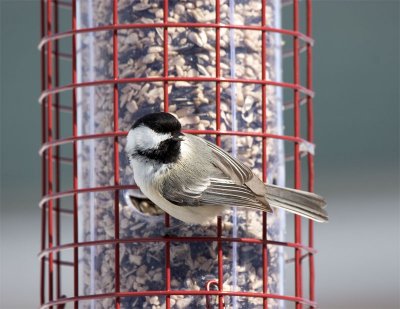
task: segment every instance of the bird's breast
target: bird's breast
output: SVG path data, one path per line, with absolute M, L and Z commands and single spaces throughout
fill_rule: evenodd
M 146 188 L 151 187 L 157 187 L 167 175 L 170 168 L 167 164 L 159 164 L 144 160 L 138 159 L 133 159 L 131 162 L 131 166 L 133 170 L 133 173 L 136 184 L 143 190 L 141 191 L 147 191 Z

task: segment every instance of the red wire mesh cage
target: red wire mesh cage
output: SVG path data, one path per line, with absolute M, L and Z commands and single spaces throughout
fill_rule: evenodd
M 224 148 L 245 162 L 264 181 L 284 185 L 285 170 L 293 175 L 295 188 L 300 189 L 306 181 L 310 192 L 314 188 L 313 150 L 311 1 L 249 0 L 152 1 L 138 0 L 83 0 L 70 2 L 54 0 L 41 2 L 41 43 L 42 93 L 39 100 L 42 108 L 42 199 L 40 203 L 42 218 L 40 308 L 89 308 L 291 308 L 316 307 L 314 269 L 313 222 L 306 223 L 298 216 L 286 221 L 283 212 L 270 215 L 232 210 L 217 219 L 214 226 L 183 228 L 178 235 L 163 236 L 162 228 L 178 225 L 175 219 L 163 214 L 142 196 L 132 181 L 132 173 L 123 154 L 126 132 L 132 122 L 143 114 L 162 110 L 172 112 L 180 119 L 186 132 L 201 135 Z M 282 81 L 281 68 L 293 71 L 290 82 Z M 290 122 L 285 130 L 294 132 L 290 135 L 283 135 L 283 109 Z M 292 28 L 283 30 L 281 17 Z M 294 231 L 285 236 L 281 233 L 286 229 Z

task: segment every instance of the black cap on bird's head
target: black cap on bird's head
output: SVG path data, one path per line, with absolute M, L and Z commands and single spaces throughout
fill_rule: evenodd
M 158 112 L 154 113 L 148 114 L 140 118 L 132 125 L 131 130 L 136 128 L 142 125 L 146 126 L 156 132 L 162 134 L 171 133 L 172 135 L 181 132 L 181 125 L 177 118 L 175 118 L 172 114 L 164 112 Z
M 179 159 L 181 150 L 180 144 L 184 139 L 184 134 L 181 133 L 181 125 L 177 118 L 176 118 L 171 114 L 163 112 L 158 112 L 145 115 L 137 120 L 132 126 L 127 137 L 127 151 L 131 158 L 138 156 L 164 163 L 170 163 L 175 162 Z

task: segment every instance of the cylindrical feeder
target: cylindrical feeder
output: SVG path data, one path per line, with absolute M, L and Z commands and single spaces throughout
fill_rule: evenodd
M 311 80 L 311 1 L 304 2 L 306 34 L 299 32 L 300 3 L 263 0 L 202 0 L 198 1 L 104 0 L 82 0 L 69 2 L 55 1 L 42 2 L 42 93 L 41 97 L 43 126 L 41 155 L 43 176 L 41 278 L 41 308 L 65 306 L 80 308 L 268 308 L 315 307 L 314 292 L 314 273 L 313 224 L 308 222 L 308 243 L 302 242 L 302 219 L 279 211 L 272 214 L 233 208 L 208 225 L 185 225 L 164 213 L 146 198 L 134 184 L 133 175 L 125 153 L 126 133 L 136 119 L 151 112 L 166 111 L 173 113 L 180 121 L 185 132 L 196 134 L 219 145 L 250 167 L 264 182 L 285 185 L 285 170 L 293 170 L 295 188 L 301 188 L 301 158 L 307 154 L 309 191 L 313 189 L 312 99 Z M 281 29 L 281 11 L 293 10 L 293 29 Z M 293 114 L 293 135 L 283 135 L 284 110 Z M 293 61 L 293 77 L 291 82 L 281 81 L 284 61 Z M 300 133 L 301 103 L 307 114 L 307 135 L 303 138 Z M 305 84 L 300 81 L 300 57 L 306 65 Z M 165 235 L 166 228 L 173 231 L 177 231 Z M 307 274 L 303 276 L 302 269 L 307 267 Z M 288 237 L 286 229 L 294 229 Z

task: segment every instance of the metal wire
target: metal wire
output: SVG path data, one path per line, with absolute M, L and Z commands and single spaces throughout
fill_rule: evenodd
M 216 83 L 216 130 L 185 130 L 189 133 L 216 135 L 216 144 L 221 145 L 221 136 L 249 136 L 262 138 L 262 155 L 263 181 L 267 180 L 267 139 L 285 140 L 294 144 L 294 154 L 295 188 L 301 188 L 301 157 L 300 144 L 313 142 L 313 115 L 312 64 L 312 0 L 306 0 L 306 34 L 300 32 L 300 14 L 299 1 L 285 2 L 285 6 L 293 5 L 293 30 L 268 27 L 266 21 L 266 9 L 268 0 L 262 0 L 261 26 L 221 24 L 220 11 L 220 0 L 215 1 L 216 16 L 214 23 L 173 23 L 168 21 L 168 0 L 163 1 L 164 18 L 162 23 L 148 24 L 118 24 L 118 0 L 113 0 L 112 24 L 78 29 L 76 20 L 77 10 L 77 1 L 41 0 L 41 40 L 39 44 L 41 55 L 41 94 L 40 98 L 42 119 L 42 146 L 39 152 L 42 157 L 42 198 L 40 203 L 42 218 L 40 264 L 40 304 L 42 309 L 70 303 L 77 309 L 81 301 L 114 298 L 116 308 L 120 308 L 121 297 L 154 296 L 165 296 L 167 309 L 171 307 L 170 296 L 178 295 L 217 296 L 219 309 L 224 308 L 224 296 L 254 297 L 263 299 L 263 308 L 268 308 L 268 299 L 277 299 L 295 303 L 297 309 L 307 306 L 316 308 L 315 296 L 314 231 L 313 222 L 308 222 L 308 245 L 301 241 L 301 218 L 295 215 L 295 242 L 272 241 L 267 239 L 267 215 L 263 214 L 262 239 L 229 237 L 222 236 L 222 220 L 218 217 L 216 237 L 159 237 L 119 239 L 119 191 L 138 187 L 131 185 L 120 185 L 118 140 L 127 133 L 118 129 L 118 88 L 119 84 L 146 82 L 162 82 L 164 91 L 164 111 L 169 111 L 168 84 L 179 81 Z M 182 77 L 170 76 L 168 70 L 168 29 L 173 27 L 198 28 L 213 28 L 216 32 L 215 48 L 216 52 L 216 77 Z M 217 242 L 218 278 L 214 283 L 218 290 L 171 290 L 170 244 L 172 242 Z M 159 27 L 163 30 L 164 68 L 162 76 L 135 78 L 119 78 L 118 73 L 118 30 Z M 160 291 L 120 292 L 120 243 L 161 242 L 165 244 L 165 289 Z M 220 33 L 221 28 L 261 31 L 262 72 L 261 79 L 242 79 L 221 76 Z M 262 91 L 262 126 L 259 132 L 221 131 L 221 83 L 260 84 Z M 263 283 L 262 292 L 223 291 L 223 243 L 248 243 L 260 245 L 262 249 Z M 113 79 L 93 80 L 83 82 L 77 81 L 77 34 L 111 31 L 113 40 Z M 85 188 L 78 187 L 78 141 L 91 140 L 112 137 L 114 149 L 114 185 Z M 79 249 L 101 245 L 112 245 L 115 249 L 115 291 L 111 293 L 82 295 L 79 289 Z M 77 134 L 77 89 L 111 84 L 113 88 L 113 114 L 114 126 L 112 131 L 96 134 Z M 105 240 L 80 241 L 78 236 L 79 194 L 114 191 L 114 238 Z M 268 293 L 268 246 L 290 247 L 295 253 L 293 261 L 295 265 L 295 296 Z M 267 34 L 278 33 L 292 37 L 294 49 L 282 56 L 293 57 L 293 83 L 267 81 L 266 67 L 267 59 Z M 293 90 L 294 102 L 285 102 L 286 110 L 294 109 L 294 136 L 267 133 L 267 87 L 280 87 Z M 61 217 L 62 213 L 73 215 L 73 242 L 61 244 Z M 60 166 L 62 162 L 73 163 L 73 182 L 71 190 L 61 190 L 60 181 L 62 177 Z M 62 296 L 63 267 L 73 267 L 73 297 Z M 71 13 L 72 29 L 65 32 L 58 32 L 58 8 L 69 8 Z M 72 59 L 71 83 L 61 85 L 59 59 Z M 72 133 L 63 139 L 60 130 L 60 113 L 69 113 L 72 118 Z M 303 294 L 302 262 L 307 258 L 309 263 L 309 294 L 307 299 Z M 313 154 L 308 152 L 308 190 L 314 191 L 314 169 Z M 300 135 L 300 109 L 303 104 L 307 109 L 307 139 Z M 300 54 L 303 50 L 306 54 L 306 86 L 300 83 Z M 60 105 L 60 93 L 71 90 L 72 96 L 72 106 Z M 59 41 L 68 38 L 72 40 L 72 51 L 62 51 L 59 47 Z M 60 146 L 72 144 L 72 158 L 60 156 Z M 73 197 L 73 209 L 61 208 L 61 198 Z M 66 261 L 61 258 L 61 252 L 73 249 L 73 261 Z M 165 214 L 165 226 L 170 226 L 170 217 Z
M 302 298 L 302 268 L 301 251 L 296 248 L 295 251 L 295 293 L 296 297 Z M 294 147 L 294 187 L 297 189 L 301 189 L 301 172 L 300 149 L 300 144 L 295 142 Z M 293 67 L 294 77 L 293 75 L 294 84 L 300 84 L 300 68 L 299 45 L 298 37 L 293 37 Z M 294 88 L 294 136 L 299 137 L 301 133 L 300 132 L 301 125 L 300 120 L 301 120 L 300 111 L 300 95 L 298 90 Z M 294 238 L 296 243 L 301 243 L 302 241 L 301 228 L 302 220 L 300 216 L 296 215 L 294 217 Z M 298 1 L 293 1 L 293 31 L 298 31 L 299 27 L 299 5 Z M 296 302 L 296 309 L 302 309 L 302 302 Z
M 307 97 L 307 117 L 308 125 L 307 130 L 307 138 L 310 143 L 314 143 L 314 135 L 313 98 L 311 97 Z M 315 274 L 314 253 L 310 252 L 309 255 L 309 297 L 310 301 L 315 301 Z M 307 44 L 307 85 L 306 85 L 308 89 L 313 89 L 312 76 L 312 46 L 309 44 Z M 314 157 L 310 154 L 306 157 L 308 157 L 308 190 L 313 193 L 314 190 Z M 306 30 L 307 36 L 312 36 L 312 4 L 311 0 L 307 0 L 306 5 L 306 10 L 307 14 L 306 19 Z M 309 220 L 308 225 L 308 244 L 310 248 L 314 248 L 314 224 L 312 220 Z M 311 306 L 311 308 L 316 308 L 315 306 Z
M 179 295 L 202 296 L 208 296 L 215 295 L 220 297 L 227 296 L 236 296 L 258 298 L 268 298 L 282 300 L 299 303 L 313 307 L 317 306 L 317 304 L 306 299 L 298 298 L 300 297 L 282 295 L 266 293 L 256 292 L 225 291 L 211 291 L 203 290 L 199 291 L 197 290 L 174 290 L 168 291 L 163 290 L 159 291 L 145 291 L 129 292 L 109 293 L 105 293 L 90 295 L 84 295 L 77 297 L 62 298 L 58 300 L 49 302 L 40 308 L 45 309 L 55 305 L 67 304 L 74 301 L 79 301 L 96 300 L 109 298 L 122 297 L 156 296 Z

